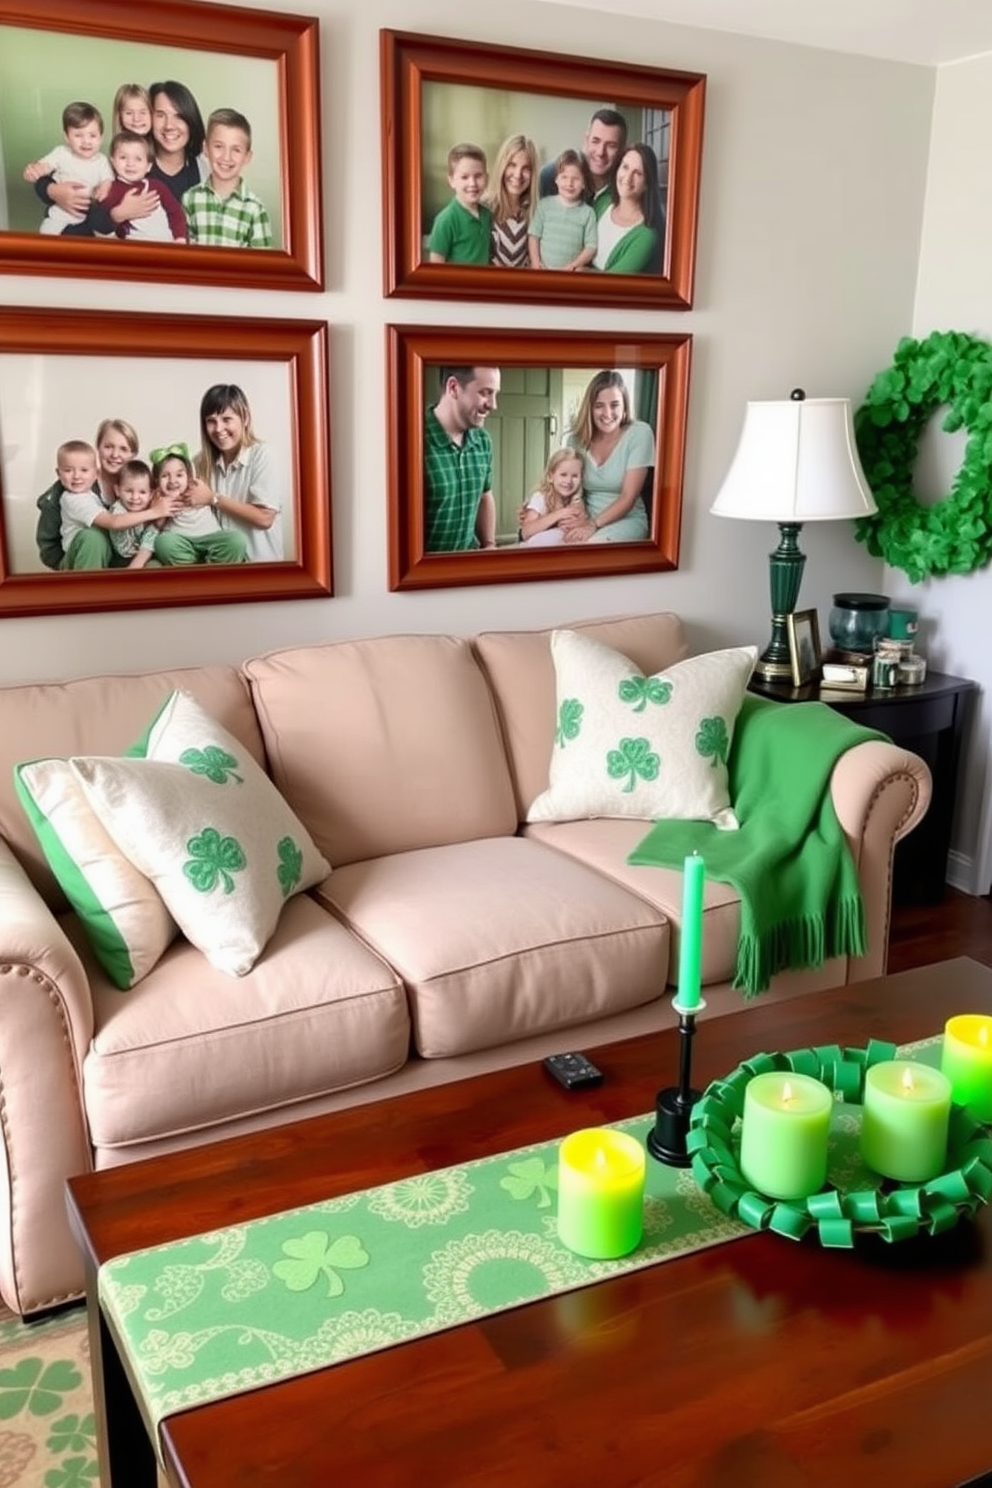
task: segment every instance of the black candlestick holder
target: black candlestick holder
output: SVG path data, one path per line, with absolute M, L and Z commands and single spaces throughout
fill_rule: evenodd
M 679 1013 L 679 1083 L 677 1087 L 668 1087 L 660 1090 L 656 1098 L 656 1121 L 646 1140 L 647 1149 L 654 1158 L 670 1166 L 687 1167 L 692 1162 L 687 1147 L 687 1137 L 692 1109 L 703 1093 L 691 1085 L 692 1040 L 695 1033 L 695 1015 L 706 1006 L 702 999 L 688 1010 L 675 998 L 673 1008 Z

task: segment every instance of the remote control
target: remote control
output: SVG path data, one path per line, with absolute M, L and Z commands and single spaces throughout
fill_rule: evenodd
M 569 1052 L 546 1057 L 543 1061 L 544 1066 L 553 1077 L 566 1089 L 588 1088 L 603 1083 L 603 1072 L 581 1053 Z

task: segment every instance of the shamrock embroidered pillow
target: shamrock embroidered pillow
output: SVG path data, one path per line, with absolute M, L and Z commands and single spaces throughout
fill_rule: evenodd
M 323 879 L 331 870 L 303 825 L 244 746 L 207 714 L 188 693 L 173 692 L 147 734 L 144 758 L 76 757 L 68 761 L 90 804 L 127 860 L 153 883 L 184 935 L 220 970 L 241 976 L 251 969 L 273 933 L 286 899 Z
M 647 678 L 625 656 L 584 634 L 564 630 L 552 632 L 551 644 L 556 678 L 556 729 L 549 774 L 549 788 L 532 803 L 526 818 L 531 822 L 571 820 L 598 817 L 711 820 L 720 828 L 738 827 L 729 796 L 728 761 L 735 724 L 757 655 L 756 647 L 739 647 L 689 658 Z
M 50 758 L 17 765 L 14 772 L 15 789 L 54 875 L 80 921 L 96 957 L 113 984 L 125 991 L 146 975 L 159 960 L 178 930 L 154 885 L 122 854 L 88 801 L 67 760 Z

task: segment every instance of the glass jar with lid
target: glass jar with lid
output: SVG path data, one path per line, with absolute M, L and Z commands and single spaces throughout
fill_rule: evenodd
M 876 638 L 887 635 L 889 620 L 889 598 L 881 595 L 862 593 L 839 593 L 834 595 L 828 623 L 829 632 L 834 645 L 839 649 L 872 654 Z

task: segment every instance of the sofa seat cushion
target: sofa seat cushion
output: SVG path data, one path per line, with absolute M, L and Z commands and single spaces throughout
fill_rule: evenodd
M 404 1065 L 409 1051 L 409 1019 L 402 985 L 390 968 L 304 893 L 288 901 L 264 956 L 245 977 L 233 979 L 210 965 L 187 941 L 176 941 L 149 975 L 125 995 L 115 989 L 98 967 L 73 916 L 64 922 L 91 975 L 96 1030 L 83 1067 L 84 1099 L 93 1146 L 110 1149 L 164 1138 L 172 1139 L 238 1118 L 251 1117 L 384 1077 Z
M 518 838 L 494 838 L 401 854 L 340 868 L 314 891 L 396 969 L 407 986 L 416 1049 L 423 1057 L 436 1058 L 468 1053 L 630 1009 L 663 995 L 668 957 L 668 924 L 661 911 L 580 863 L 537 842 Z
M 649 822 L 619 819 L 601 819 L 556 824 L 538 823 L 525 827 L 527 839 L 538 841 L 606 875 L 659 910 L 669 920 L 672 930 L 668 982 L 676 985 L 679 949 L 679 926 L 682 916 L 683 875 L 680 871 L 627 864 L 627 856 L 651 829 Z M 732 886 L 707 878 L 705 882 L 702 954 L 702 980 L 704 985 L 731 981 L 735 972 L 740 922 L 740 899 Z

